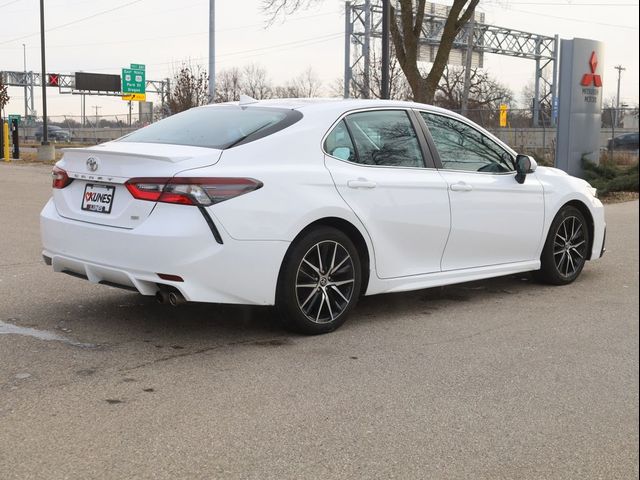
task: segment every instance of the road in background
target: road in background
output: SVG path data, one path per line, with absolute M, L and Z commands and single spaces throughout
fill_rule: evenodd
M 38 214 L 50 194 L 50 167 L 0 164 L 0 475 L 3 479 L 116 478 L 388 479 L 457 478 L 638 478 L 638 201 L 606 206 L 608 254 L 600 261 L 588 263 L 578 282 L 566 287 L 541 286 L 521 275 L 443 288 L 364 298 L 349 321 L 337 333 L 305 338 L 279 330 L 273 309 L 195 304 L 174 308 L 156 305 L 153 299 L 54 273 L 41 262 Z

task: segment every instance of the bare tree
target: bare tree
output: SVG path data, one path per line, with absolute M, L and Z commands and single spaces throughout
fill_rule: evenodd
M 241 93 L 243 93 L 243 86 L 244 80 L 242 71 L 236 67 L 223 70 L 217 75 L 216 82 L 216 102 L 221 102 L 238 101 Z
M 470 73 L 468 106 L 470 110 L 479 109 L 498 110 L 500 104 L 512 105 L 513 101 L 513 92 L 508 88 L 490 76 L 487 72 L 474 68 Z M 451 110 L 461 110 L 464 91 L 464 81 L 465 73 L 463 68 L 459 68 L 446 66 L 435 96 L 435 104 Z
M 295 78 L 289 81 L 284 85 L 274 87 L 272 93 L 274 98 L 310 98 L 318 96 L 322 87 L 322 83 L 316 74 L 312 67 L 308 67 L 305 71 Z
M 533 115 L 535 92 L 535 86 L 533 80 L 524 86 L 521 94 L 522 104 L 529 112 L 533 119 Z M 539 87 L 539 99 L 546 98 L 550 98 L 551 92 L 551 88 L 548 81 L 541 81 Z M 548 103 L 541 103 L 539 106 L 543 118 L 550 119 L 552 115 L 550 102 Z
M 413 93 L 414 100 L 423 103 L 432 103 L 442 74 L 448 62 L 448 58 L 456 36 L 471 17 L 480 0 L 453 0 L 442 33 L 436 56 L 429 72 L 425 75 L 418 65 L 419 51 L 419 43 L 424 21 L 426 5 L 426 0 L 395 0 L 400 9 L 398 13 L 392 5 L 391 18 L 391 35 L 395 48 L 395 53 Z M 270 16 L 270 23 L 279 15 L 285 15 L 312 4 L 319 3 L 324 0 L 263 0 L 263 8 Z
M 352 73 L 352 89 L 354 98 L 382 98 L 382 87 L 381 64 L 380 53 L 373 50 L 371 60 L 371 66 L 368 73 L 368 86 L 365 80 L 365 74 L 364 70 L 361 66 Z M 413 98 L 413 94 L 409 85 L 396 57 L 395 56 L 390 59 L 389 76 L 389 96 L 391 99 L 404 100 L 409 100 Z
M 10 99 L 10 98 L 8 94 L 8 88 L 3 82 L 1 77 L 0 80 L 0 113 L 3 112 Z
M 268 79 L 266 69 L 258 64 L 253 63 L 246 66 L 243 70 L 244 81 L 243 82 L 243 93 L 244 93 L 258 100 L 271 98 L 272 94 L 272 88 L 269 80 Z
M 194 67 L 188 64 L 183 64 L 178 71 L 173 77 L 171 84 L 172 88 L 169 94 L 167 103 L 170 113 L 175 114 L 191 108 L 209 103 L 208 84 L 208 74 L 199 66 Z
M 311 66 L 309 66 L 306 70 L 293 80 L 292 85 L 295 90 L 296 95 L 295 96 L 299 98 L 309 98 L 318 96 L 319 93 L 322 86 L 322 83 Z

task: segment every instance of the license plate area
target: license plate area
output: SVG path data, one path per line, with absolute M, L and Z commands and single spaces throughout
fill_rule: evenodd
M 111 212 L 115 190 L 115 186 L 88 183 L 85 186 L 81 209 L 83 210 L 97 213 L 110 214 Z

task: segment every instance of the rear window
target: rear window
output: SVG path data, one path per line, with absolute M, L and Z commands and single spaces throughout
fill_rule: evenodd
M 272 134 L 289 126 L 301 119 L 302 115 L 299 111 L 279 108 L 248 107 L 228 106 L 203 107 L 194 108 L 167 118 L 134 132 L 118 140 L 124 142 L 154 143 L 193 146 L 220 149 L 224 149 L 256 140 Z

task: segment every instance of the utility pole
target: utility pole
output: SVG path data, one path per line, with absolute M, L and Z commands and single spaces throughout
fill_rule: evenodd
M 468 31 L 467 46 L 465 68 L 464 85 L 461 109 L 461 114 L 466 117 L 468 108 L 468 101 L 470 86 L 470 80 L 473 55 L 474 34 L 475 18 L 475 9 L 474 9 L 468 22 L 468 26 L 467 31 Z
M 351 62 L 351 57 L 350 42 L 352 30 L 351 15 L 351 2 L 346 0 L 345 5 L 345 43 L 344 48 L 345 52 L 344 61 L 344 75 L 343 96 L 346 100 L 350 96 Z
M 209 0 L 209 67 L 208 71 L 209 75 L 209 83 L 208 87 L 209 93 L 209 103 L 213 103 L 215 100 L 215 0 Z
M 26 46 L 23 42 L 23 60 L 24 82 L 25 83 L 24 90 L 24 119 L 25 125 L 28 121 L 28 93 L 27 80 L 26 57 Z
M 382 23 L 382 50 L 381 95 L 382 99 L 389 99 L 390 95 L 390 81 L 389 77 L 390 63 L 390 46 L 389 42 L 390 38 L 390 20 L 391 22 L 390 14 L 390 0 L 383 0 Z
M 91 107 L 95 109 L 95 128 L 98 128 L 98 110 L 102 108 L 101 106 L 93 105 L 95 106 Z
M 615 118 L 614 123 L 615 121 L 615 125 L 617 128 L 618 121 L 618 117 L 620 105 L 620 92 L 621 76 L 621 72 L 627 70 L 622 65 L 618 65 L 614 67 L 617 71 L 618 69 L 617 88 L 616 103 Z

